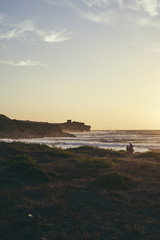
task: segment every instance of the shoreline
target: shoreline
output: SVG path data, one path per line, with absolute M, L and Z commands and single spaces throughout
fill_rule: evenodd
M 140 143 L 134 143 L 135 139 L 134 141 L 129 139 L 125 140 L 124 139 L 124 138 L 120 139 L 106 140 L 100 137 L 98 137 L 93 140 L 92 133 L 88 133 L 88 132 L 84 133 L 80 132 L 82 133 L 74 133 L 75 135 L 74 136 L 66 137 L 53 137 L 33 138 L 20 138 L 16 139 L 10 138 L 0 138 L 0 142 L 4 142 L 9 143 L 14 142 L 31 143 L 40 144 L 44 144 L 50 147 L 57 147 L 63 149 L 74 148 L 82 146 L 86 146 L 97 147 L 104 149 L 111 149 L 115 151 L 126 150 L 126 147 L 130 141 L 133 143 L 135 152 L 140 152 L 155 151 L 159 149 L 160 149 L 160 143 L 151 144 L 151 143 L 142 143 L 142 139 Z M 144 138 L 144 142 L 145 142 L 145 136 Z

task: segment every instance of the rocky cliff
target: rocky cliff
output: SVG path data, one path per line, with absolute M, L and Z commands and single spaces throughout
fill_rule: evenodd
M 44 122 L 23 121 L 17 120 L 12 120 L 4 115 L 0 114 L 0 138 L 12 138 L 16 139 L 21 138 L 32 138 L 53 137 L 74 137 L 74 135 L 67 132 L 75 132 L 90 131 L 90 126 L 85 125 L 84 123 L 76 122 L 69 120 L 65 123 L 61 123 L 57 124 Z
M 82 122 L 77 122 L 69 120 L 65 123 L 63 123 L 59 124 L 59 125 L 64 132 L 81 132 L 88 131 L 86 132 L 90 131 L 90 129 L 91 127 L 87 125 L 86 125 Z
M 4 115 L 0 114 L 0 138 L 15 138 L 13 139 L 22 138 L 33 138 L 52 137 L 73 137 L 74 135 L 64 132 L 58 124 L 47 123 L 43 122 L 24 121 L 16 120 L 12 120 Z

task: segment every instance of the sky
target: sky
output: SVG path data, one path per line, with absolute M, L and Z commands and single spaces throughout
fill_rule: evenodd
M 64 122 L 68 119 L 83 122 L 91 126 L 93 130 L 104 129 L 160 129 L 160 66 L 160 0 L 13 0 L 0 0 L 0 113 L 6 115 L 12 119 L 42 121 L 57 123 Z

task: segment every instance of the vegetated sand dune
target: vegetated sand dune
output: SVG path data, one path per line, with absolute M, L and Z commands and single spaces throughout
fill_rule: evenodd
M 134 156 L 128 156 L 125 151 L 114 152 L 115 151 L 89 147 L 82 147 L 74 149 L 64 150 L 56 148 L 50 148 L 44 145 L 16 143 L 9 144 L 5 143 L 0 143 L 0 171 L 1 189 L 0 206 L 1 204 L 0 225 L 1 239 L 5 240 L 16 239 L 45 239 L 49 240 L 56 239 L 66 239 L 70 240 L 74 239 L 107 240 L 114 239 L 123 240 L 152 239 L 156 240 L 160 239 L 160 209 L 160 153 L 156 152 L 140 153 L 135 153 Z

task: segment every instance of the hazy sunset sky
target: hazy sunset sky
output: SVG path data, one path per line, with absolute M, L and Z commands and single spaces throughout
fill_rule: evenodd
M 160 0 L 13 0 L 0 0 L 0 113 L 4 114 L 13 119 L 18 119 L 54 122 L 64 122 L 68 119 L 82 121 L 96 129 L 160 129 Z

